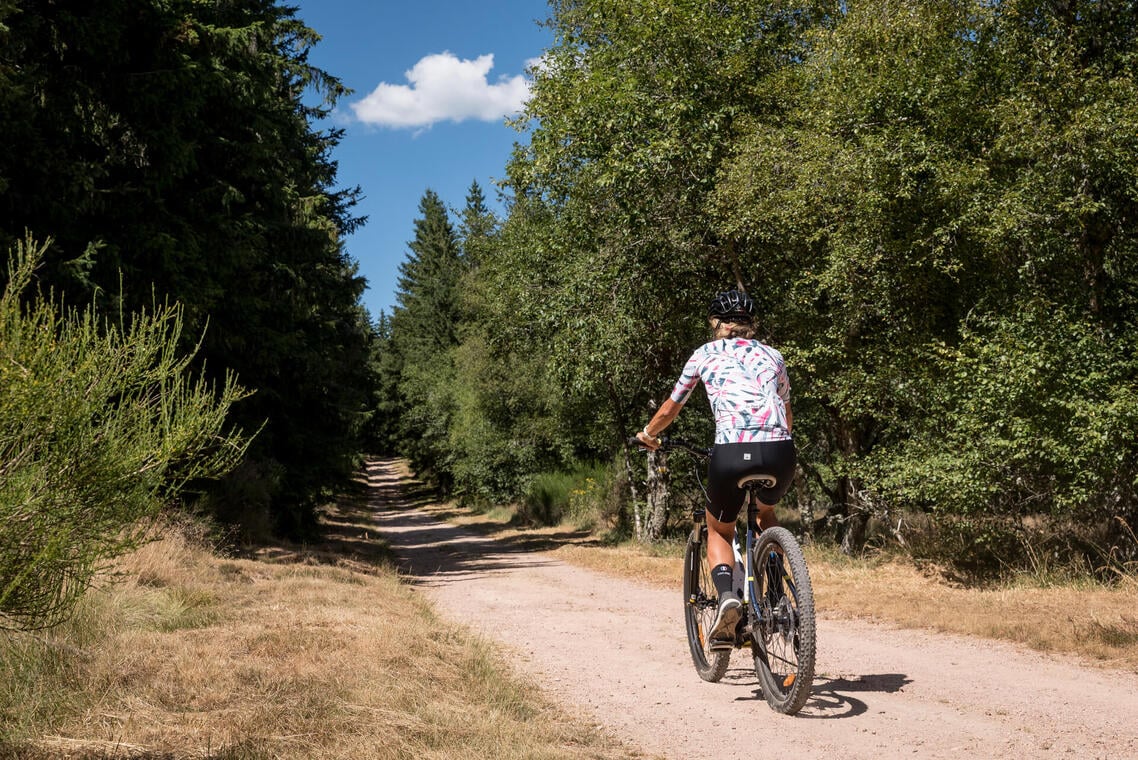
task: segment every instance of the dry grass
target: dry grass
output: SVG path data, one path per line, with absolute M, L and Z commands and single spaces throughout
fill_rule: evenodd
M 542 698 L 534 686 L 518 677 L 489 645 L 465 631 L 445 623 L 385 565 L 360 555 L 345 557 L 322 547 L 273 551 L 273 561 L 219 558 L 175 531 L 126 559 L 119 567 L 120 582 L 88 595 L 74 620 L 47 636 L 8 638 L 1 682 L 10 690 L 0 696 L 1 755 L 22 758 L 532 758 L 627 758 L 631 753 L 584 720 L 568 716 Z M 354 531 L 351 516 L 339 515 L 346 538 Z M 20 666 L 24 677 L 7 677 Z
M 1041 585 L 1028 578 L 998 587 L 978 589 L 953 586 L 902 561 L 852 560 L 817 551 L 808 556 L 819 607 L 852 616 L 876 617 L 908 627 L 929 629 L 1016 642 L 1040 651 L 1074 655 L 1114 668 L 1138 670 L 1138 584 L 1132 578 L 1110 587 L 1086 581 Z

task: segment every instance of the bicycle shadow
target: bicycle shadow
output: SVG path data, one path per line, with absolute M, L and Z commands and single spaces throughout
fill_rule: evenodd
M 869 708 L 868 703 L 852 695 L 856 693 L 873 693 L 890 694 L 899 692 L 913 680 L 906 675 L 894 673 L 861 675 L 851 678 L 840 677 L 836 678 L 816 677 L 810 698 L 796 717 L 806 719 L 821 719 L 832 720 L 856 717 L 867 712 Z M 765 701 L 761 687 L 756 684 L 751 696 L 736 699 Z
M 854 693 L 872 693 L 891 694 L 899 692 L 913 680 L 906 675 L 894 673 L 860 675 L 851 679 L 842 677 L 825 679 L 816 678 L 811 698 L 798 717 L 814 719 L 839 719 L 855 717 L 866 713 L 868 709 L 866 702 L 853 696 Z

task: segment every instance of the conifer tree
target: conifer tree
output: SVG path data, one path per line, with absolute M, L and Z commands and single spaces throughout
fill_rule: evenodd
M 415 238 L 408 243 L 409 253 L 400 268 L 396 306 L 392 315 L 390 349 L 397 355 L 392 362 L 398 370 L 399 451 L 409 457 L 417 472 L 445 490 L 450 488 L 450 456 L 446 444 L 453 407 L 454 368 L 452 351 L 458 343 L 457 331 L 459 315 L 458 286 L 465 264 L 457 235 L 444 204 L 433 190 L 427 189 L 419 205 L 420 217 L 415 220 Z
M 351 474 L 369 404 L 371 324 L 359 301 L 365 285 L 341 242 L 362 220 L 351 215 L 357 191 L 336 188 L 336 166 L 330 155 L 341 133 L 315 127 L 345 90 L 338 80 L 308 64 L 308 52 L 318 38 L 289 8 L 273 0 L 203 3 L 196 0 L 61 3 L 27 0 L 12 14 L 0 3 L 0 186 L 0 247 L 30 232 L 55 241 L 45 254 L 40 280 L 72 302 L 136 311 L 166 297 L 184 304 L 185 336 L 204 337 L 198 356 L 211 376 L 234 369 L 255 395 L 234 409 L 238 424 L 261 431 L 238 477 L 257 476 L 271 495 L 273 517 L 282 528 L 295 531 L 311 525 L 314 505 Z M 312 106 L 303 95 L 314 90 L 325 99 Z M 234 517 L 242 518 L 242 499 L 234 499 Z
M 498 222 L 494 214 L 486 206 L 485 197 L 479 184 L 475 180 L 469 188 L 465 205 L 461 214 L 459 233 L 463 255 L 469 268 L 476 268 L 480 259 L 485 255 L 496 231 Z

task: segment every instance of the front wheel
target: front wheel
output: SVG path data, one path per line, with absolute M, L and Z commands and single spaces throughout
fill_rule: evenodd
M 718 596 L 713 583 L 706 555 L 707 539 L 707 525 L 697 525 L 690 535 L 685 548 L 683 585 L 685 626 L 692 658 L 697 672 L 704 681 L 717 682 L 722 678 L 729 665 L 731 651 L 708 651 L 707 646 L 707 637 L 714 623 L 718 606 Z
M 801 548 L 790 532 L 779 526 L 762 531 L 753 550 L 751 565 L 754 581 L 752 602 L 757 618 L 753 630 L 753 650 L 755 669 L 768 704 L 777 712 L 793 715 L 801 709 L 810 696 L 814 674 L 816 643 L 815 609 L 811 583 Z

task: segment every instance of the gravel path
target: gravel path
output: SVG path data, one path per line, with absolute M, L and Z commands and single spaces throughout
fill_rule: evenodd
M 443 618 L 471 628 L 498 642 L 549 694 L 573 706 L 641 750 L 672 759 L 777 756 L 796 758 L 1138 758 L 1138 675 L 1083 667 L 1069 659 L 1046 656 L 1007 644 L 823 617 L 819 621 L 817 671 L 812 698 L 797 717 L 774 714 L 764 701 L 747 652 L 736 652 L 726 678 L 718 684 L 703 683 L 694 672 L 684 637 L 679 589 L 666 592 L 563 563 L 547 552 L 489 538 L 440 521 L 408 504 L 399 491 L 399 476 L 392 461 L 375 461 L 369 469 L 378 530 L 391 545 L 416 588 L 429 597 Z

